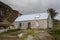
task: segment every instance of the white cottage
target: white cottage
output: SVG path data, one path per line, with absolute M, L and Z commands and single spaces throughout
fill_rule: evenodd
M 14 25 L 15 28 L 27 29 L 31 29 L 29 28 L 34 29 L 38 29 L 42 28 L 40 29 L 52 28 L 53 27 L 53 23 L 50 15 L 48 14 L 50 13 L 35 13 L 37 14 L 32 14 L 24 15 L 20 16 L 15 20 Z

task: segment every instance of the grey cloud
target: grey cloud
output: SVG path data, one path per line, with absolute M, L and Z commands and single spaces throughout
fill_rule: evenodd
M 58 13 L 60 10 L 60 0 L 0 0 L 3 2 L 7 4 L 13 8 L 13 9 L 17 10 L 22 13 L 25 14 L 29 14 L 33 13 L 44 12 L 49 8 L 54 8 L 55 10 L 59 10 Z

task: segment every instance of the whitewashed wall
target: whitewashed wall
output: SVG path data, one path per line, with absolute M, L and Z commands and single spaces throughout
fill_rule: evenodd
M 34 27 L 35 29 L 38 28 L 45 28 L 43 29 L 47 28 L 47 20 L 35 20 L 37 21 L 31 20 L 33 21 L 29 21 L 17 22 L 14 23 L 15 28 L 19 28 L 19 23 L 22 23 L 22 25 L 21 29 L 27 29 L 28 27 L 28 22 L 31 22 L 31 26 L 32 30 Z M 37 23 L 38 23 L 38 24 L 37 25 Z
M 48 28 L 53 28 L 53 20 L 52 20 L 50 15 L 49 14 L 48 21 Z

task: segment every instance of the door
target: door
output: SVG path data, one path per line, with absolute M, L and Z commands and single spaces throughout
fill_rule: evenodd
M 19 23 L 19 28 L 23 27 L 22 26 L 22 23 Z
M 28 22 L 28 29 L 31 29 L 31 22 Z

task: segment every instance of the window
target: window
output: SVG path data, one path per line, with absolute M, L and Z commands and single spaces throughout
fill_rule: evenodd
M 19 27 L 23 26 L 21 25 L 23 24 L 19 23 Z

